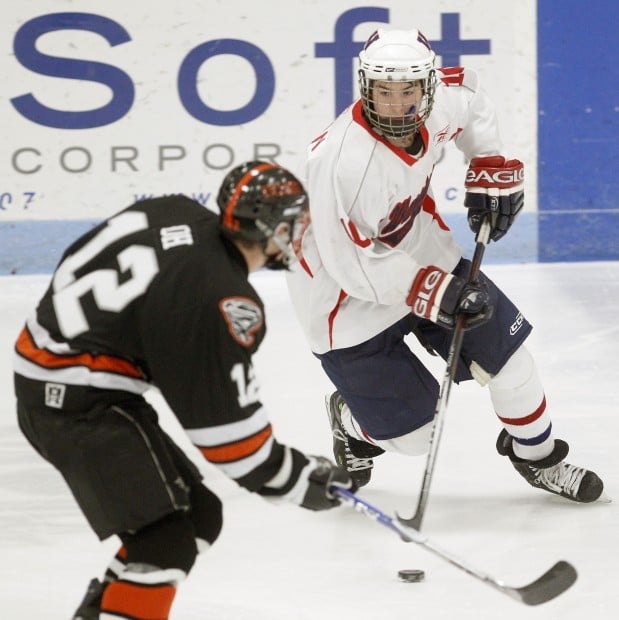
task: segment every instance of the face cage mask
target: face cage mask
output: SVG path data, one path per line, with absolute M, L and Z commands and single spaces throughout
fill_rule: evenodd
M 265 252 L 269 239 L 272 239 L 274 243 L 281 252 L 281 256 L 268 256 L 265 267 L 271 270 L 287 270 L 298 260 L 293 246 L 293 242 L 300 239 L 306 226 L 304 215 L 308 210 L 304 208 L 292 222 L 283 220 L 277 224 L 284 223 L 289 224 L 289 230 L 280 235 L 274 234 L 274 229 L 261 220 L 255 220 L 256 227 L 266 236 L 263 247 Z
M 410 137 L 417 133 L 425 123 L 433 107 L 436 84 L 436 77 L 433 69 L 426 79 L 414 80 L 397 80 L 404 83 L 415 82 L 421 82 L 423 93 L 419 107 L 410 109 L 405 121 L 397 120 L 387 116 L 381 116 L 375 112 L 372 95 L 374 83 L 379 80 L 365 78 L 362 72 L 360 72 L 360 88 L 363 110 L 366 117 L 371 126 L 380 134 L 388 138 L 400 139 Z

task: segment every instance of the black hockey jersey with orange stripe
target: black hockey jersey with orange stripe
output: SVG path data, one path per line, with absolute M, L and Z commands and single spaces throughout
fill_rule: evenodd
M 258 388 L 251 360 L 266 332 L 263 303 L 248 280 L 247 266 L 237 247 L 219 234 L 218 216 L 190 198 L 179 195 L 141 201 L 112 217 L 73 243 L 65 252 L 40 303 L 16 341 L 14 369 L 19 378 L 46 386 L 41 406 L 80 409 L 80 402 L 63 403 L 63 385 L 83 389 L 85 408 L 93 394 L 119 390 L 141 394 L 152 386 L 157 386 L 189 436 L 207 458 L 241 484 L 255 491 L 274 474 L 282 458 L 281 447 L 274 439 L 268 417 L 258 397 Z M 24 382 L 16 381 L 17 398 L 29 398 Z

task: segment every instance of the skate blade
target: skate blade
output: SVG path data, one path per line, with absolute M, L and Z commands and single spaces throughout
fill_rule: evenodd
M 603 491 L 599 498 L 595 501 L 597 502 L 604 503 L 610 504 L 608 503 L 613 503 L 613 499 L 604 491 Z

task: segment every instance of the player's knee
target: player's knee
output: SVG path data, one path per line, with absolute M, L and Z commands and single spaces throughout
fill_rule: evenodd
M 374 440 L 374 443 L 387 451 L 396 452 L 409 456 L 419 456 L 427 453 L 430 439 L 433 427 L 433 422 L 429 422 L 423 426 L 411 432 L 401 436 L 385 440 Z
M 127 552 L 126 559 L 127 565 L 144 565 L 154 567 L 161 570 L 178 570 L 188 574 L 194 563 L 198 552 L 195 529 L 192 521 L 186 512 L 177 511 L 166 516 L 159 520 L 132 533 L 125 533 L 120 535 Z
M 223 513 L 222 502 L 215 494 L 202 484 L 191 486 L 191 510 L 189 516 L 194 526 L 195 534 L 198 546 L 200 552 L 212 545 L 218 537 L 221 531 L 223 523 Z
M 535 364 L 532 356 L 523 344 L 513 354 L 500 371 L 494 376 L 490 382 L 490 390 L 513 389 L 518 388 L 530 381 L 536 372 Z

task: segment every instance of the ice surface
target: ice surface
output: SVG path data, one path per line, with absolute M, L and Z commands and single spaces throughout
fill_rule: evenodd
M 273 506 L 218 475 L 191 447 L 155 392 L 150 396 L 162 409 L 162 424 L 189 450 L 225 503 L 225 529 L 216 544 L 199 558 L 187 581 L 181 586 L 170 618 L 182 620 L 523 620 L 609 620 L 619 617 L 619 532 L 617 507 L 619 500 L 619 407 L 617 403 L 619 334 L 619 262 L 493 265 L 484 270 L 513 298 L 535 327 L 528 343 L 542 375 L 556 435 L 571 443 L 570 462 L 596 470 L 604 479 L 613 504 L 576 505 L 530 488 L 495 451 L 494 442 L 500 426 L 491 409 L 488 393 L 472 382 L 453 388 L 423 529 L 434 542 L 482 570 L 516 587 L 531 582 L 560 558 L 572 562 L 580 573 L 576 585 L 551 603 L 528 609 L 458 570 L 417 545 L 404 543 L 387 529 L 346 508 L 316 514 L 289 505 Z M 3 620 L 67 620 L 80 600 L 91 577 L 99 576 L 118 545 L 114 539 L 101 544 L 88 528 L 59 475 L 30 448 L 16 427 L 11 372 L 12 341 L 47 283 L 48 276 L 0 276 L 1 403 L 0 408 L 0 615 Z M 264 404 L 268 407 L 277 438 L 311 453 L 331 455 L 331 440 L 323 402 L 331 386 L 305 344 L 289 302 L 282 274 L 261 272 L 251 277 L 266 303 L 268 334 L 255 360 Z M 387 454 L 378 459 L 371 485 L 359 491 L 361 496 L 384 511 L 412 515 L 426 459 Z M 425 582 L 408 584 L 397 581 L 397 570 L 414 568 L 426 570 Z M 444 364 L 430 360 L 440 381 Z

